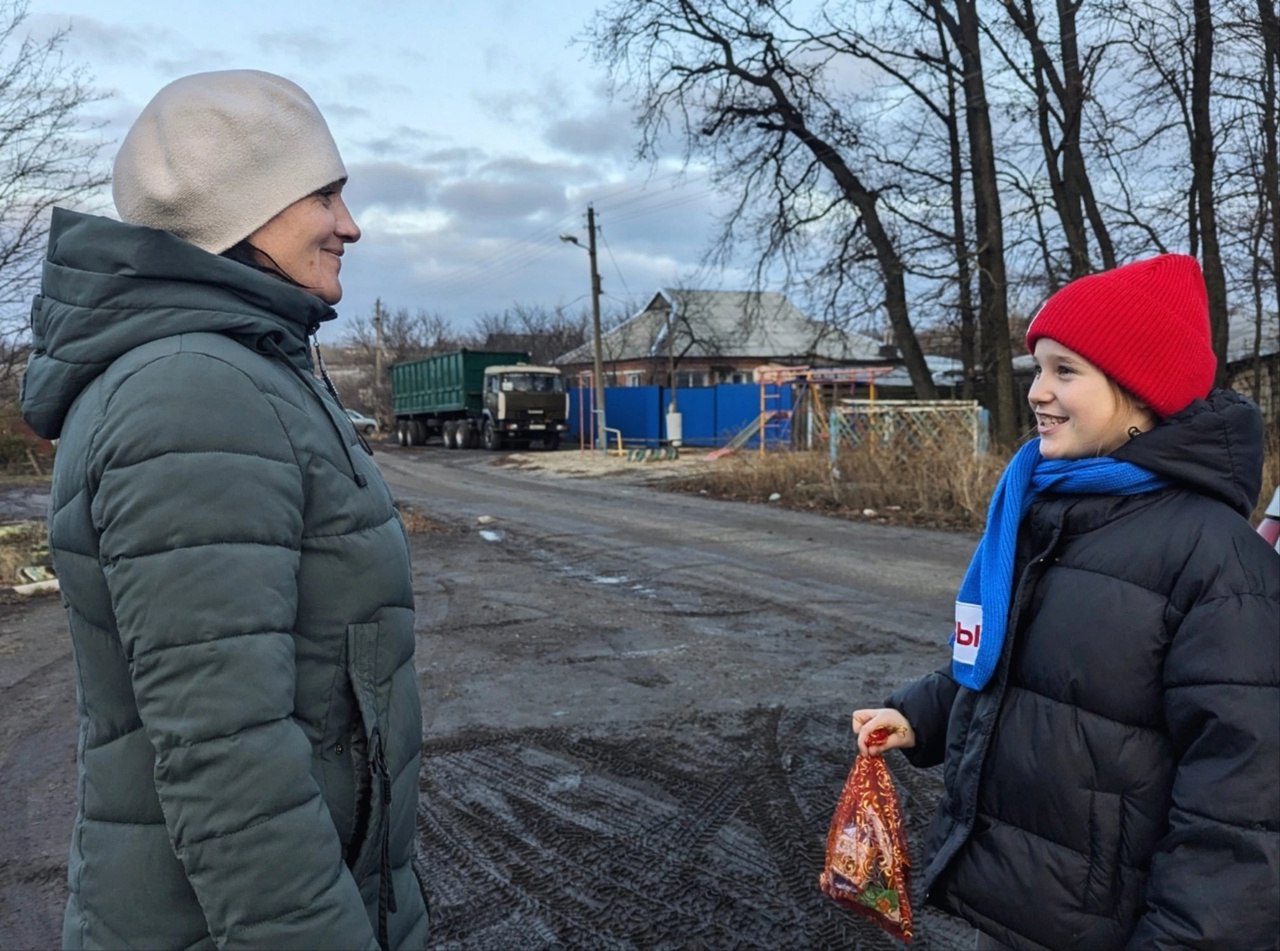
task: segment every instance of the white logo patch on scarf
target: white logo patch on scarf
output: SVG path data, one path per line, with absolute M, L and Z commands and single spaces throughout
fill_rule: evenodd
M 981 605 L 957 601 L 955 608 L 955 627 L 953 641 L 953 660 L 960 663 L 971 666 L 975 664 L 981 639 L 983 614 Z

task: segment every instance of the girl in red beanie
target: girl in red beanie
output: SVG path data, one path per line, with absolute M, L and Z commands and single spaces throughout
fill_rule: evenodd
M 980 930 L 978 948 L 1275 948 L 1280 925 L 1280 559 L 1246 521 L 1260 489 L 1263 427 L 1257 407 L 1231 391 L 1211 388 L 1215 371 L 1203 278 L 1193 257 L 1164 255 L 1074 281 L 1047 300 L 1026 335 L 1038 368 L 1029 395 L 1038 434 L 1015 454 L 992 498 L 986 530 L 959 591 L 948 666 L 894 693 L 883 708 L 855 710 L 853 726 L 864 754 L 900 747 L 915 766 L 944 765 L 945 790 L 929 833 L 921 886 L 927 900 L 963 917 Z M 868 736 L 886 726 L 892 733 L 883 745 L 868 747 Z

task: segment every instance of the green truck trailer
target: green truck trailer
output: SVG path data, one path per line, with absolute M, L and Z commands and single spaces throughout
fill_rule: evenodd
M 558 448 L 562 435 L 568 430 L 568 397 L 558 368 L 530 364 L 526 353 L 462 349 L 392 366 L 391 370 L 392 400 L 397 440 L 401 446 L 418 446 L 437 436 L 449 449 L 524 447 L 537 440 L 547 449 Z

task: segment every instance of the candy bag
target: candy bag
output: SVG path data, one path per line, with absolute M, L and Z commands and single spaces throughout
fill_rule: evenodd
M 912 915 L 908 894 L 909 858 L 899 805 L 891 774 L 882 756 L 857 755 L 833 815 L 827 839 L 825 865 L 819 881 L 822 891 L 843 906 L 873 921 L 889 934 L 907 943 L 912 941 Z M 868 745 L 882 745 L 888 737 L 888 730 L 878 730 L 868 738 Z

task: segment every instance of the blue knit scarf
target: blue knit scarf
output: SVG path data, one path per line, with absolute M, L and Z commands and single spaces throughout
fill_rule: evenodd
M 1019 524 L 1032 501 L 1041 493 L 1116 495 L 1141 494 L 1166 486 L 1169 482 L 1140 467 L 1105 456 L 1070 460 L 1042 459 L 1038 437 L 1021 447 L 1002 475 L 990 503 L 985 532 L 976 549 L 957 596 L 953 645 L 952 674 L 958 683 L 975 690 L 982 690 L 991 678 L 1001 654 L 1012 594 L 1014 562 Z

